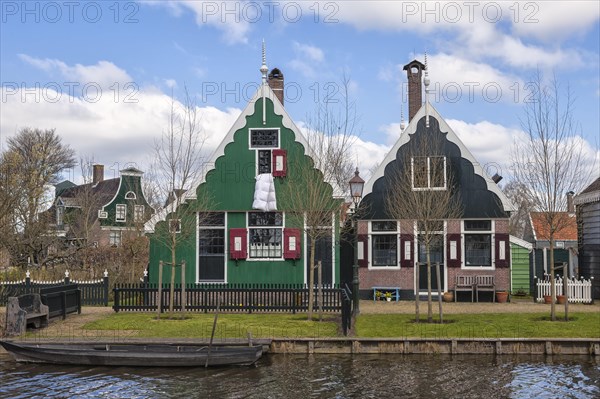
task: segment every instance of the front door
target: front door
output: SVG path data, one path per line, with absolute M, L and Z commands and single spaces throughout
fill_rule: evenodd
M 315 268 L 321 260 L 322 274 L 322 283 L 329 285 L 333 284 L 333 259 L 331 230 L 329 230 L 329 235 L 320 237 L 316 242 L 315 259 Z M 306 263 L 307 271 L 310 266 L 310 258 L 312 249 L 309 241 L 307 245 L 307 258 Z M 314 269 L 314 281 L 316 285 L 318 282 L 318 269 Z M 307 272 L 307 283 L 309 281 Z
M 442 234 L 438 234 L 430 245 L 431 278 L 432 293 L 437 294 L 437 274 L 435 265 L 436 261 L 440 263 L 440 273 L 441 291 L 445 292 L 445 273 L 443 236 Z M 427 276 L 427 269 L 426 244 L 421 240 L 419 240 L 418 252 L 419 272 L 419 293 L 426 293 L 428 285 Z
M 199 239 L 198 280 L 206 282 L 225 282 L 225 229 L 198 229 Z

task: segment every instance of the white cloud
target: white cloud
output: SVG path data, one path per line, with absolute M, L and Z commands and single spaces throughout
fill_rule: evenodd
M 166 86 L 169 88 L 173 89 L 178 87 L 177 82 L 175 79 L 165 79 L 164 81 Z
M 138 91 L 127 103 L 123 96 L 116 102 L 112 92 L 106 93 L 95 103 L 80 97 L 70 97 L 68 93 L 49 90 L 26 88 L 28 94 L 21 90 L 3 87 L 1 91 L 3 102 L 3 111 L 0 117 L 0 129 L 3 141 L 23 127 L 45 128 L 56 128 L 64 143 L 68 144 L 80 155 L 91 155 L 96 162 L 104 163 L 110 169 L 115 170 L 129 162 L 133 162 L 143 170 L 147 170 L 152 157 L 152 146 L 154 139 L 159 138 L 167 124 L 171 98 L 153 87 Z M 222 110 L 212 107 L 199 107 L 200 123 L 206 137 L 205 149 L 207 156 L 215 149 L 241 112 L 239 109 Z
M 257 18 L 242 1 L 220 1 L 220 2 L 189 0 L 162 0 L 160 1 L 153 1 L 141 2 L 145 5 L 160 7 L 166 7 L 175 17 L 180 17 L 186 9 L 191 11 L 195 14 L 197 26 L 201 27 L 210 26 L 223 32 L 223 40 L 228 44 L 248 43 L 248 38 L 251 28 L 251 22 Z
M 100 85 L 103 88 L 109 88 L 117 83 L 124 84 L 134 81 L 128 73 L 111 62 L 102 60 L 94 65 L 88 65 L 76 64 L 71 66 L 59 60 L 46 58 L 45 59 L 37 58 L 24 54 L 18 54 L 19 58 L 28 64 L 44 71 L 52 75 L 58 74 L 64 79 L 69 82 L 77 82 L 83 85 L 93 83 Z
M 323 50 L 315 46 L 299 43 L 295 41 L 293 43 L 293 50 L 295 54 L 295 58 L 291 60 L 288 64 L 290 68 L 298 72 L 308 78 L 314 78 L 317 76 L 317 72 L 316 68 L 323 64 L 325 60 L 325 58 Z

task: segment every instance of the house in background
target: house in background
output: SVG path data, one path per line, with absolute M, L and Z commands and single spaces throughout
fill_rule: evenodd
M 323 175 L 313 167 L 313 158 L 309 145 L 284 108 L 284 76 L 277 67 L 267 76 L 268 68 L 262 62 L 262 84 L 229 131 L 224 133 L 224 138 L 207 163 L 210 167 L 203 171 L 197 183 L 186 191 L 178 205 L 174 203 L 154 216 L 146 225 L 150 240 L 150 281 L 157 281 L 160 261 L 171 262 L 171 243 L 165 243 L 164 237 L 174 232 L 190 239 L 177 239 L 176 260 L 178 264 L 185 260 L 186 266 L 185 280 L 189 283 L 303 284 L 309 281 L 309 261 L 312 249 L 307 245 L 307 228 L 305 219 L 292 208 L 288 195 L 306 196 L 302 171 L 310 170 L 310 179 L 323 179 Z M 325 233 L 315 246 L 315 259 L 322 262 L 323 283 L 340 283 L 339 220 L 339 211 L 343 200 L 333 196 L 333 187 L 324 181 L 323 199 L 331 204 L 322 209 L 337 208 L 337 212 L 323 212 L 322 225 L 318 228 Z M 175 214 L 187 219 L 176 222 L 181 230 L 170 230 Z M 169 281 L 171 268 L 164 268 L 163 281 Z M 181 281 L 180 267 L 175 281 Z
M 76 185 L 69 181 L 64 181 L 56 185 L 53 206 L 46 212 L 50 217 L 51 223 L 50 228 L 53 234 L 63 238 L 65 245 L 90 245 L 103 247 L 120 245 L 124 235 L 128 233 L 143 234 L 143 226 L 154 211 L 145 198 L 142 187 L 142 180 L 143 172 L 133 167 L 129 167 L 120 171 L 119 177 L 104 180 L 104 166 L 96 164 L 93 168 L 93 178 L 91 183 Z
M 579 276 L 588 279 L 593 276 L 592 285 L 592 298 L 596 299 L 600 299 L 600 177 L 597 179 L 574 198 L 574 203 L 576 206 L 576 214 L 578 234 L 579 266 Z
M 557 265 L 567 262 L 569 269 L 569 276 L 577 276 L 579 272 L 578 268 L 577 225 L 573 200 L 573 193 L 568 193 L 568 212 L 558 212 L 558 217 L 563 220 L 559 224 L 563 227 L 555 233 L 554 264 Z M 550 254 L 549 229 L 544 212 L 530 212 L 530 222 L 525 234 L 525 240 L 531 242 L 533 246 L 532 259 L 533 274 L 531 276 L 531 287 L 532 291 L 537 278 L 543 279 L 545 274 L 550 274 Z M 562 275 L 563 271 L 556 269 L 556 275 Z
M 370 297 L 373 293 L 373 287 L 399 287 L 401 298 L 410 299 L 427 292 L 426 267 L 422 266 L 415 272 L 416 262 L 426 262 L 418 220 L 396 220 L 387 211 L 386 198 L 393 189 L 395 173 L 410 170 L 412 174 L 412 190 L 449 190 L 447 181 L 454 181 L 453 195 L 459 201 L 462 214 L 458 219 L 440 220 L 439 243 L 433 250 L 433 260 L 441 263 L 441 291 L 453 291 L 457 275 L 491 275 L 495 277 L 496 290 L 510 290 L 510 268 L 509 216 L 514 206 L 493 180 L 489 177 L 464 144 L 428 100 L 423 104 L 421 98 L 421 75 L 426 66 L 416 60 L 403 67 L 408 72 L 409 112 L 409 124 L 401 133 L 399 138 L 365 186 L 364 196 L 360 206 L 363 210 L 358 228 L 359 238 L 359 274 L 361 297 Z M 418 166 L 414 157 L 409 160 L 410 154 L 418 153 L 421 143 L 427 143 L 438 151 L 427 155 L 423 168 L 429 175 L 419 181 L 415 178 Z M 443 178 L 433 180 L 431 171 L 437 165 L 443 172 Z M 432 283 L 434 293 L 438 289 L 435 274 Z M 416 286 L 416 273 L 419 273 L 419 287 Z

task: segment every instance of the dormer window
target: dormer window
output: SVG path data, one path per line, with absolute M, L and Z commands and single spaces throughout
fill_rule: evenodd
M 136 198 L 136 194 L 132 191 L 130 191 L 125 194 L 125 199 L 130 200 L 135 200 Z
M 411 157 L 411 168 L 412 186 L 413 190 L 445 190 L 447 184 L 446 157 L 442 156 L 432 156 L 428 157 Z

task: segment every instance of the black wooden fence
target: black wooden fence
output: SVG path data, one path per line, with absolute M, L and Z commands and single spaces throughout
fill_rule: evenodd
M 210 312 L 217 310 L 217 305 L 220 301 L 220 311 L 253 313 L 257 312 L 307 312 L 309 292 L 307 285 L 279 284 L 191 284 L 185 286 L 185 311 Z M 123 311 L 158 311 L 158 284 L 141 282 L 143 283 L 116 285 L 113 290 L 114 296 L 114 304 L 113 308 L 116 312 Z M 338 285 L 323 286 L 322 293 L 322 307 L 324 312 L 342 312 L 342 291 Z M 170 299 L 170 288 L 169 284 L 163 284 L 161 313 L 169 309 Z M 180 284 L 175 284 L 173 308 L 177 311 L 182 311 L 182 292 Z M 315 287 L 314 294 L 314 311 L 319 310 L 319 300 L 318 291 Z
M 8 297 L 31 293 L 40 293 L 40 289 L 72 284 L 76 284 L 81 291 L 81 305 L 99 305 L 108 306 L 109 294 L 109 279 L 106 274 L 102 279 L 87 281 L 71 280 L 67 275 L 64 280 L 52 281 L 37 281 L 33 280 L 28 276 L 23 280 L 19 281 L 5 282 L 0 282 L 0 306 L 7 305 Z

